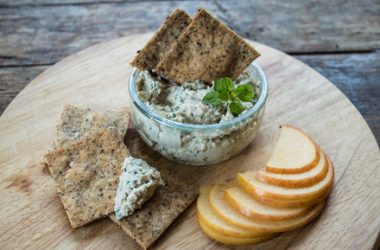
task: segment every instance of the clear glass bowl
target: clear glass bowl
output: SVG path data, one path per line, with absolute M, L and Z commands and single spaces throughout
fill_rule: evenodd
M 192 124 L 182 123 L 167 119 L 160 116 L 145 105 L 139 97 L 136 90 L 136 74 L 139 72 L 135 69 L 132 73 L 129 80 L 130 107 L 132 120 L 140 136 L 146 143 L 165 157 L 171 160 L 188 165 L 206 165 L 218 163 L 229 159 L 240 152 L 253 141 L 257 134 L 262 121 L 268 94 L 268 87 L 266 78 L 264 73 L 256 63 L 252 63 L 248 69 L 253 79 L 258 85 L 259 93 L 258 99 L 254 106 L 236 118 L 215 124 Z

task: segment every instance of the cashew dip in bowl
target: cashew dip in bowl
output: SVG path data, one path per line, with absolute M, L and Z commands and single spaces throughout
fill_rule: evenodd
M 252 63 L 247 68 L 234 82 L 235 87 L 249 83 L 253 85 L 255 96 L 251 101 L 243 102 L 244 110 L 239 116 L 235 117 L 230 111 L 226 102 L 219 105 L 207 105 L 202 102 L 202 98 L 213 89 L 212 85 L 199 81 L 187 82 L 180 84 L 168 81 L 147 71 L 141 71 L 134 69 L 129 80 L 129 88 L 131 116 L 136 129 L 143 140 L 156 151 L 171 160 L 188 165 L 206 165 L 218 163 L 230 159 L 251 143 L 256 136 L 263 118 L 268 92 L 267 80 L 264 73 L 256 63 Z

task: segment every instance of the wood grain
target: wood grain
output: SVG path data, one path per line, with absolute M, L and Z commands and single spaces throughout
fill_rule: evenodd
M 166 16 L 175 8 L 179 7 L 192 14 L 201 6 L 206 8 L 220 19 L 228 24 L 231 28 L 244 37 L 264 43 L 289 53 L 323 52 L 330 51 L 368 51 L 380 48 L 380 3 L 372 0 L 354 1 L 307 1 L 294 0 L 285 2 L 284 1 L 239 1 L 238 5 L 231 1 L 210 1 L 148 2 L 93 3 L 33 5 L 0 8 L 0 28 L 1 32 L 0 49 L 0 65 L 21 65 L 50 64 L 79 50 L 101 42 L 125 35 L 156 30 Z M 11 5 L 17 1 L 5 1 Z M 281 15 L 273 14 L 281 11 Z
M 342 54 L 306 55 L 294 56 L 298 59 L 302 61 L 316 70 L 332 82 L 345 94 L 360 112 L 366 120 L 373 132 L 379 144 L 380 140 L 380 73 L 380 50 L 370 53 L 364 53 Z
M 151 2 L 168 1 L 177 1 L 175 0 L 22 0 L 14 1 L 4 0 L 0 0 L 0 7 L 5 7 L 26 6 L 38 6 L 45 5 L 73 5 L 75 4 L 80 5 L 93 4 L 110 3 L 131 2 L 138 2 L 147 1 Z
M 28 83 L 38 75 L 48 68 L 48 66 L 33 66 L 31 67 L 26 66 L 22 67 L 8 67 L 0 68 L 0 114 L 2 114 L 5 109 L 12 100 L 26 85 Z
M 380 205 L 380 160 L 379 149 L 371 132 L 364 120 L 347 98 L 325 78 L 302 63 L 272 48 L 259 44 L 255 44 L 263 55 L 258 61 L 268 76 L 270 92 L 263 124 L 257 139 L 238 156 L 221 164 L 201 168 L 185 167 L 165 160 L 156 153 L 151 152 L 141 140 L 135 139 L 130 147 L 136 155 L 140 154 L 152 161 L 177 167 L 180 178 L 187 178 L 194 183 L 194 188 L 201 184 L 232 179 L 238 171 L 261 168 L 268 158 L 277 139 L 279 124 L 289 123 L 302 128 L 316 140 L 333 160 L 336 170 L 335 187 L 325 210 L 317 220 L 305 228 L 284 234 L 266 243 L 258 245 L 256 249 L 302 249 L 306 247 L 312 249 L 370 249 L 374 246 L 380 227 L 378 209 Z M 55 122 L 65 103 L 87 106 L 96 110 L 119 109 L 128 105 L 127 78 L 131 71 L 128 62 L 139 47 L 147 41 L 151 34 L 126 37 L 93 47 L 66 58 L 37 77 L 11 103 L 0 119 L 0 172 L 0 248 L 96 248 L 135 249 L 134 243 L 107 219 L 74 231 L 70 229 L 66 216 L 56 194 L 53 181 L 38 165 L 51 142 Z M 158 249 L 222 249 L 225 247 L 211 241 L 200 232 L 194 214 L 192 206 L 165 234 L 154 247 Z

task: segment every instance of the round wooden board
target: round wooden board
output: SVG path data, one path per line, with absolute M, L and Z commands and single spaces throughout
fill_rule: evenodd
M 253 44 L 263 54 L 257 61 L 267 74 L 270 90 L 264 121 L 258 138 L 238 156 L 224 163 L 206 167 L 184 167 L 166 160 L 151 151 L 132 131 L 127 143 L 133 154 L 159 164 L 169 164 L 178 169 L 178 174 L 194 180 L 195 185 L 230 180 L 240 171 L 261 168 L 268 158 L 278 137 L 279 125 L 285 123 L 292 124 L 303 129 L 313 137 L 332 158 L 336 169 L 335 187 L 325 210 L 317 220 L 304 228 L 284 234 L 266 243 L 258 245 L 258 249 L 306 248 L 311 249 L 368 249 L 374 246 L 380 227 L 380 164 L 379 149 L 375 139 L 363 118 L 347 98 L 326 79 L 306 65 L 279 51 L 261 44 Z M 53 179 L 38 165 L 51 144 L 55 123 L 65 103 L 69 103 L 89 107 L 99 111 L 120 109 L 127 105 L 127 80 L 132 68 L 127 64 L 152 33 L 125 37 L 92 47 L 62 60 L 37 77 L 16 97 L 3 114 L 0 121 L 0 160 L 1 164 L 0 189 L 0 249 L 23 248 L 93 248 L 106 249 L 117 248 L 132 249 L 138 246 L 107 218 L 76 230 L 71 229 L 61 204 L 57 196 Z M 153 247 L 160 249 L 214 249 L 225 247 L 209 240 L 202 233 L 197 224 L 193 205 L 167 230 Z

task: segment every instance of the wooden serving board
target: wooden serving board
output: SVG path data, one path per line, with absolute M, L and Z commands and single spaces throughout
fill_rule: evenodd
M 262 55 L 257 61 L 263 68 L 268 78 L 270 92 L 263 124 L 256 140 L 239 155 L 224 163 L 206 167 L 188 167 L 179 165 L 166 160 L 143 144 L 133 129 L 128 130 L 127 143 L 133 155 L 142 157 L 153 164 L 170 164 L 180 177 L 184 177 L 197 188 L 199 184 L 213 183 L 233 179 L 238 171 L 261 168 L 268 159 L 278 138 L 279 125 L 285 123 L 292 124 L 303 129 L 313 137 L 330 156 L 335 164 L 336 172 L 335 187 L 325 210 L 317 220 L 304 228 L 283 234 L 268 242 L 257 245 L 257 249 L 302 249 L 371 249 L 376 243 L 380 227 L 380 165 L 379 148 L 373 135 L 361 115 L 345 96 L 325 78 L 304 64 L 279 51 L 261 44 L 253 43 Z M 87 106 L 96 110 L 118 110 L 128 105 L 127 81 L 132 68 L 127 64 L 152 33 L 125 37 L 92 47 L 64 59 L 47 70 L 35 79 L 13 100 L 0 119 L 0 249 L 26 248 L 31 249 L 60 248 L 134 249 L 138 246 L 107 218 L 76 230 L 71 229 L 57 194 L 53 180 L 39 164 L 53 139 L 55 123 L 65 103 Z M 158 249 L 207 249 L 226 248 L 204 236 L 198 227 L 193 203 L 153 246 Z

